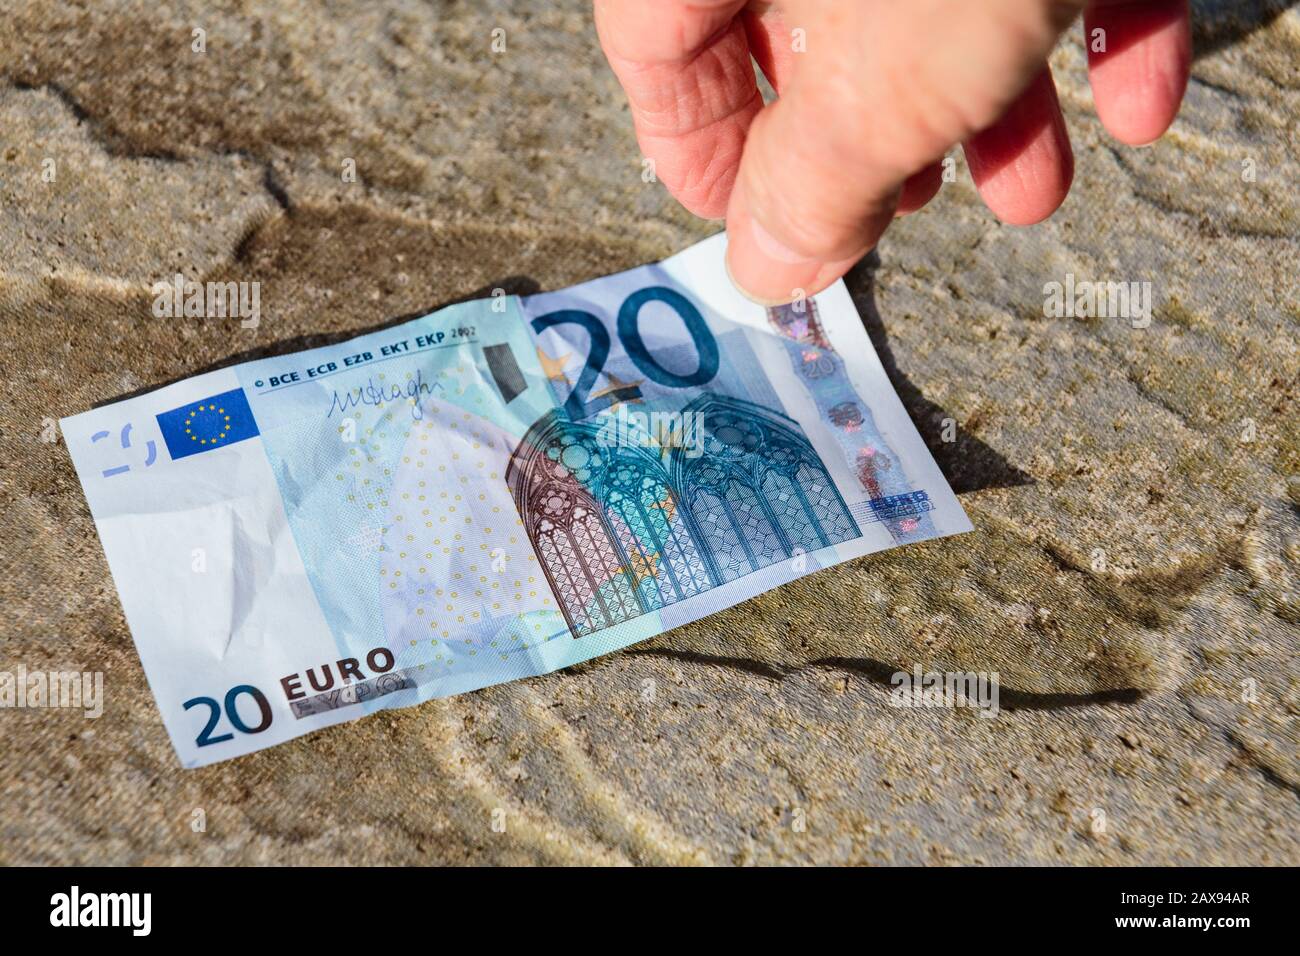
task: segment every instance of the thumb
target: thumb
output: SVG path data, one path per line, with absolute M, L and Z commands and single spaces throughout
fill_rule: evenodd
M 796 57 L 793 74 L 776 102 L 764 108 L 752 122 L 727 212 L 728 244 L 727 263 L 733 282 L 753 300 L 772 305 L 817 293 L 841 276 L 874 245 L 891 221 L 901 189 L 954 146 L 996 122 L 1043 68 L 1043 59 L 1084 0 L 911 0 L 907 3 L 870 2 L 845 6 L 786 0 L 787 20 L 792 28 L 806 25 L 806 52 Z
M 834 101 L 809 102 L 806 93 L 791 91 L 759 113 L 749 131 L 739 172 L 727 209 L 727 267 L 732 281 L 748 297 L 764 305 L 775 305 L 812 295 L 834 282 L 871 248 L 892 219 L 903 177 L 861 176 L 861 143 L 835 143 L 835 133 L 820 120 Z

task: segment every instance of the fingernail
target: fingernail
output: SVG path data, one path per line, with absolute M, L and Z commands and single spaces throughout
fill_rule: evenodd
M 763 306 L 773 306 L 787 303 L 806 295 L 822 269 L 823 264 L 800 255 L 781 242 L 744 209 L 736 211 L 728 221 L 729 240 L 726 258 L 727 273 L 733 284 L 747 298 Z
M 765 307 L 773 307 L 786 304 L 802 296 L 798 288 L 793 288 L 786 297 L 765 297 L 760 294 L 751 291 L 737 279 L 732 269 L 730 246 L 724 260 L 724 267 L 729 280 L 736 289 L 742 296 L 758 305 Z

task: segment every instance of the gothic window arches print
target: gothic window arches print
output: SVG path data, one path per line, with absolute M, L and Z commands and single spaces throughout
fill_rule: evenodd
M 795 421 L 749 402 L 705 394 L 686 407 L 703 423 L 703 452 L 692 456 L 690 449 L 601 444 L 596 424 L 572 421 L 562 409 L 553 410 L 531 427 L 513 454 L 505 475 L 526 531 L 573 634 L 581 637 L 702 593 L 773 563 L 859 536 L 859 530 L 819 457 Z

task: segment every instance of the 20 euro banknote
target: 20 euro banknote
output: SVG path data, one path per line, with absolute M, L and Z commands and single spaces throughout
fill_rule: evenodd
M 725 276 L 721 235 L 666 260 L 554 293 L 462 303 L 343 343 L 220 369 L 66 419 L 62 425 L 147 676 L 180 759 L 187 768 L 238 756 L 347 719 L 555 670 L 627 646 L 857 555 L 970 529 L 970 523 L 892 390 L 843 284 L 793 306 L 765 309 L 740 297 Z

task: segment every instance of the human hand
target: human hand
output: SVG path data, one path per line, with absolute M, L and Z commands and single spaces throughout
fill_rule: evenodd
M 924 207 L 940 188 L 943 155 L 960 142 L 982 200 L 1001 220 L 1031 225 L 1049 216 L 1065 198 L 1073 176 L 1073 154 L 1046 58 L 1061 32 L 1084 10 L 1091 83 L 1100 119 L 1113 137 L 1137 146 L 1155 141 L 1174 119 L 1187 83 L 1191 56 L 1189 0 L 780 0 L 776 3 L 735 0 L 595 0 L 596 25 L 604 51 L 629 100 L 639 142 L 661 181 L 686 208 L 705 218 L 726 217 L 729 238 L 727 264 L 733 280 L 749 297 L 769 305 L 816 293 L 832 283 L 873 247 L 893 217 Z M 765 108 L 753 74 L 751 53 L 780 98 Z

